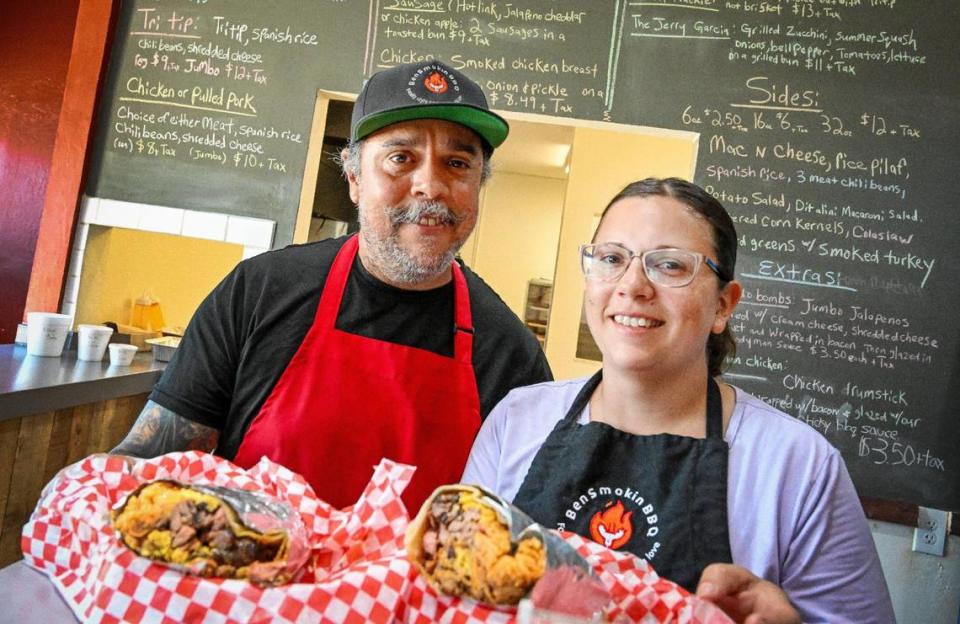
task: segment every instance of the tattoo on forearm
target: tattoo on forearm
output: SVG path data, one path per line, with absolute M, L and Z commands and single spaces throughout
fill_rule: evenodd
M 191 450 L 212 451 L 216 446 L 219 434 L 216 429 L 202 425 L 181 416 L 149 400 L 130 431 L 121 443 L 110 452 L 114 454 L 121 454 L 144 458 L 154 457 L 169 452 Z

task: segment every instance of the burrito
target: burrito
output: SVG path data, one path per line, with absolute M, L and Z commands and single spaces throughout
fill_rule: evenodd
M 287 556 L 290 544 L 287 531 L 277 526 L 280 522 L 269 522 L 273 527 L 268 530 L 258 530 L 243 522 L 238 509 L 248 507 L 254 494 L 243 491 L 233 491 L 212 486 L 186 485 L 171 481 L 159 480 L 142 485 L 129 495 L 122 505 L 112 511 L 112 521 L 124 544 L 140 556 L 174 565 L 199 575 L 248 580 L 259 585 L 278 585 L 290 580 Z M 265 516 L 261 508 L 259 516 Z
M 408 557 L 434 588 L 443 593 L 455 596 L 468 596 L 479 601 L 500 605 L 515 605 L 544 574 L 547 566 L 547 556 L 544 538 L 537 524 L 514 538 L 511 533 L 511 513 L 500 501 L 477 487 L 460 485 L 439 487 L 424 504 L 417 516 L 408 527 L 405 540 Z

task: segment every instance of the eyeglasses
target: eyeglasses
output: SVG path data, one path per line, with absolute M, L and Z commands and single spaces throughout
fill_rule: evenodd
M 640 258 L 647 279 L 658 285 L 674 288 L 688 286 L 693 280 L 702 262 L 717 274 L 722 280 L 727 281 L 716 263 L 701 253 L 676 248 L 656 249 L 640 252 L 635 252 L 617 243 L 580 245 L 581 270 L 587 279 L 602 281 L 615 281 L 624 275 L 633 259 Z

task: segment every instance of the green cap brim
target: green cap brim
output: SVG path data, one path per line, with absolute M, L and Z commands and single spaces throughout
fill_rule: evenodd
M 433 104 L 406 107 L 374 114 L 360 121 L 355 130 L 354 140 L 359 140 L 391 124 L 418 119 L 440 119 L 460 124 L 474 131 L 493 148 L 500 146 L 508 136 L 509 127 L 506 121 L 498 115 L 487 110 L 467 105 L 444 105 Z

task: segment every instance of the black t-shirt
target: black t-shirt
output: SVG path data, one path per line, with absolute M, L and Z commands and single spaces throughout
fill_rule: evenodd
M 186 418 L 221 431 L 217 454 L 232 459 L 245 433 L 301 343 L 313 321 L 327 275 L 345 237 L 264 253 L 240 263 L 204 300 L 190 322 L 183 340 L 149 399 Z M 454 299 L 453 282 L 429 291 L 406 291 L 382 283 L 365 270 L 357 256 L 349 276 L 336 323 L 338 329 L 376 339 L 425 349 L 451 358 L 453 354 Z M 462 266 L 469 290 L 474 333 L 472 360 L 480 399 L 481 415 L 484 419 L 497 402 L 512 388 L 553 379 L 539 342 L 486 283 L 468 268 Z

